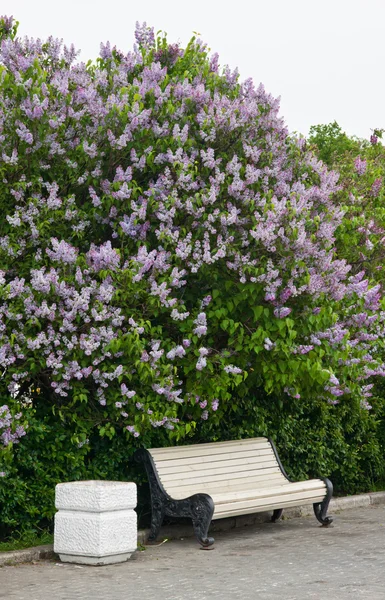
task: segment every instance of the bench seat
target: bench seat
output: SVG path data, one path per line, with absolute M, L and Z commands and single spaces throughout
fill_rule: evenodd
M 216 519 L 272 510 L 274 520 L 280 517 L 284 508 L 312 502 L 317 519 L 324 525 L 330 524 L 331 520 L 326 513 L 332 493 L 332 485 L 328 479 L 314 479 L 297 482 L 290 481 L 285 472 L 279 459 L 273 441 L 263 437 L 252 439 L 164 448 L 150 449 L 146 451 L 139 451 L 139 459 L 144 459 L 150 484 L 152 503 L 152 525 L 149 540 L 155 539 L 164 516 L 191 516 L 198 539 L 204 545 L 210 545 L 214 541 L 202 531 L 207 529 L 212 519 Z

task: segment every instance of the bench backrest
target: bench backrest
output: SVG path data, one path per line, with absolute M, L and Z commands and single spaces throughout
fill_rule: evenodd
M 175 499 L 182 499 L 196 493 L 206 493 L 210 495 L 233 490 L 246 490 L 255 488 L 256 484 L 265 487 L 289 483 L 281 470 L 272 446 L 266 437 L 243 440 L 154 449 L 149 450 L 154 462 L 162 484 L 167 493 Z

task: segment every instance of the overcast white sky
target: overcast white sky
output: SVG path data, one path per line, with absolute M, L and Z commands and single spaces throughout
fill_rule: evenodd
M 385 47 L 384 38 L 385 0 L 188 0 L 65 0 L 0 0 L 0 14 L 13 15 L 20 23 L 19 34 L 43 38 L 51 34 L 82 50 L 81 59 L 97 58 L 100 42 L 108 40 L 122 50 L 129 50 L 133 45 L 135 20 L 144 21 L 158 29 L 168 32 L 170 41 L 180 41 L 184 45 L 196 30 L 212 50 L 219 53 L 221 64 L 239 68 L 242 78 L 252 77 L 256 83 L 263 82 L 267 90 L 275 96 L 281 96 L 281 112 L 291 130 L 307 134 L 311 125 L 337 120 L 348 133 L 368 138 L 371 129 L 385 127 Z

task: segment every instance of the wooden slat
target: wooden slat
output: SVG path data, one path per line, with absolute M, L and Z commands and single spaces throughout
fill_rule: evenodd
M 273 481 L 279 479 L 285 482 L 290 483 L 282 474 L 278 467 L 274 467 L 257 472 L 257 475 L 250 475 L 248 471 L 244 472 L 241 476 L 236 478 L 236 481 L 227 477 L 221 481 L 214 481 L 213 483 L 214 489 L 218 489 L 222 487 L 229 489 L 236 489 L 246 481 L 246 489 L 260 487 L 268 484 L 269 481 Z M 196 480 L 190 479 L 181 481 L 175 480 L 167 482 L 167 490 L 170 490 L 189 487 L 194 488 L 201 483 L 196 484 Z M 203 484 L 206 486 L 212 482 L 212 477 Z
M 176 468 L 171 471 L 169 469 L 165 470 L 161 467 L 156 466 L 160 477 L 165 480 L 182 479 L 186 479 L 198 477 L 208 477 L 212 474 L 227 473 L 229 474 L 229 479 L 231 479 L 231 473 L 239 471 L 249 471 L 262 470 L 270 467 L 279 466 L 274 456 L 269 456 L 267 455 L 260 457 L 258 461 L 249 462 L 245 460 L 239 460 L 235 459 L 226 461 L 207 463 L 204 469 L 194 468 L 196 469 L 182 469 Z
M 190 489 L 194 490 L 193 493 L 199 493 L 200 491 L 211 494 L 211 491 L 215 491 L 217 487 L 226 485 L 229 480 L 223 479 L 223 475 L 218 478 L 214 476 L 205 482 L 198 481 L 190 482 L 186 482 L 185 486 L 178 485 L 170 486 L 171 485 L 164 486 L 167 493 L 176 499 L 186 497 L 186 490 Z M 245 477 L 242 473 L 232 480 L 230 489 L 236 489 L 238 482 L 241 484 L 250 484 L 250 487 L 256 487 L 259 485 L 258 481 L 253 481 L 252 476 L 248 475 Z
M 243 473 L 242 477 L 251 479 L 249 481 L 264 481 L 278 475 L 287 482 L 285 477 L 282 473 L 278 465 L 274 465 L 265 469 L 252 469 L 258 473 L 249 476 L 251 469 L 241 470 L 241 467 L 237 467 L 236 473 Z M 194 486 L 195 479 L 191 475 L 183 479 L 173 479 L 167 481 L 167 487 L 178 487 L 188 485 L 190 481 Z M 224 479 L 225 484 L 233 488 L 235 484 L 233 482 L 233 472 L 228 477 Z M 206 480 L 211 481 L 211 476 L 218 475 L 218 470 L 214 472 L 209 471 L 210 477 Z M 205 475 L 207 471 L 203 471 L 200 475 Z M 238 477 L 235 485 L 239 485 Z M 165 482 L 165 479 L 161 476 L 162 481 Z
M 247 445 L 255 443 L 267 443 L 270 445 L 268 438 L 264 437 L 259 437 L 257 438 L 251 438 L 236 440 L 231 440 L 219 442 L 212 442 L 193 444 L 188 445 L 178 446 L 163 447 L 150 449 L 152 451 L 171 452 L 177 449 L 186 449 L 207 448 L 215 446 L 219 447 L 239 445 Z
M 277 494 L 277 489 L 279 489 L 279 494 L 287 493 L 289 489 L 292 493 L 302 489 L 314 489 L 323 490 L 322 493 L 325 494 L 325 484 L 320 480 L 311 480 L 303 482 L 290 482 L 280 474 L 271 479 L 263 481 L 249 481 L 248 479 L 238 480 L 242 483 L 235 485 L 227 487 L 221 484 L 213 484 L 209 483 L 192 486 L 187 485 L 176 488 L 168 488 L 167 490 L 170 496 L 175 499 L 183 499 L 197 493 L 205 493 L 211 496 L 215 503 L 222 502 L 222 499 L 227 499 L 234 500 L 236 504 L 238 497 L 258 498 Z
M 228 472 L 220 473 L 211 473 L 210 477 L 205 477 L 204 480 L 210 482 L 212 481 L 217 483 L 219 481 L 225 483 L 233 488 L 239 483 L 238 479 L 245 479 L 258 481 L 260 479 L 268 479 L 271 474 L 280 473 L 285 480 L 277 464 L 272 464 L 267 464 L 265 469 L 260 468 L 249 470 L 251 469 L 242 470 L 238 467 L 236 471 L 230 474 Z M 175 487 L 189 485 L 189 484 L 194 485 L 203 479 L 199 475 L 195 476 L 190 476 L 182 480 L 175 475 L 171 475 L 175 478 L 166 481 L 167 486 Z M 160 477 L 161 481 L 165 481 L 165 478 Z
M 256 450 L 264 448 L 272 448 L 266 438 L 255 438 L 250 440 L 242 440 L 235 442 L 222 442 L 206 444 L 202 444 L 154 449 L 149 449 L 149 451 L 155 460 L 166 460 L 192 457 L 209 456 L 217 454 L 224 454 L 228 453 L 241 452 L 245 450 L 255 449 Z
M 208 483 L 192 486 L 189 485 L 176 487 L 168 487 L 167 492 L 173 499 L 182 499 L 198 493 L 205 493 L 213 497 L 218 494 L 234 491 L 234 484 L 226 486 L 226 482 Z M 236 489 L 240 491 L 250 491 L 255 492 L 259 485 L 264 489 L 276 487 L 278 485 L 286 485 L 291 483 L 285 480 L 281 474 L 277 474 L 274 479 L 262 481 L 249 480 L 248 478 L 237 480 Z
M 279 472 L 274 472 L 267 476 L 237 479 L 236 484 L 236 490 L 240 491 L 245 490 L 252 490 L 280 485 L 285 485 L 291 483 Z M 211 490 L 210 495 L 215 493 L 230 492 L 234 489 L 234 484 L 232 481 L 228 482 L 224 481 L 222 482 L 215 482 L 213 486 L 207 485 L 207 489 Z M 181 490 L 186 488 L 182 487 Z
M 256 474 L 268 468 L 276 467 L 277 465 L 276 461 L 269 460 L 263 463 L 255 465 L 250 468 L 246 465 L 243 467 L 237 466 L 218 468 L 215 470 L 201 472 L 183 473 L 175 473 L 164 475 L 160 474 L 160 479 L 165 485 L 171 481 L 177 481 L 181 482 L 185 480 L 190 481 L 219 481 L 224 479 L 226 480 L 240 477 L 241 472 L 244 477 L 247 473 Z
M 292 482 L 282 485 L 276 483 L 274 487 L 257 489 L 244 491 L 234 490 L 223 493 L 213 493 L 213 499 L 216 504 L 223 504 L 230 501 L 236 503 L 243 500 L 261 499 L 284 494 L 289 494 L 304 493 L 316 490 L 318 492 L 322 491 L 325 495 L 325 484 L 320 480 L 307 480 L 309 481 Z
M 258 512 L 271 511 L 282 508 L 287 508 L 291 507 L 298 506 L 304 503 L 303 499 L 299 500 L 293 500 L 282 503 L 277 496 L 277 499 L 268 504 L 258 508 L 252 507 L 241 509 L 235 505 L 233 505 L 233 509 L 226 512 L 215 511 L 213 516 L 213 520 L 218 519 L 256 513 Z M 308 503 L 321 502 L 325 496 L 319 497 L 306 500 Z
M 218 504 L 215 505 L 215 512 L 220 513 L 236 510 L 238 512 L 245 509 L 257 512 L 265 509 L 265 507 L 277 503 L 280 507 L 284 507 L 287 502 L 297 501 L 300 503 L 306 502 L 305 503 L 321 501 L 325 495 L 325 491 L 321 492 L 320 490 L 309 490 L 295 493 L 279 494 L 272 496 L 268 496 L 261 498 L 236 502 L 230 502 Z
M 233 456 L 237 454 L 241 455 L 248 453 L 255 453 L 262 450 L 269 451 L 274 454 L 270 446 L 266 444 L 257 447 L 249 446 L 250 447 L 217 448 L 205 449 L 204 451 L 190 450 L 187 452 L 176 452 L 167 454 L 155 453 L 151 450 L 149 451 L 152 455 L 153 459 L 158 462 L 165 461 L 185 460 L 191 458 L 198 459 L 208 457 L 206 458 L 214 457 L 219 460 L 222 455 Z
M 199 457 L 199 460 L 195 457 L 170 460 L 164 460 L 160 461 L 156 458 L 154 461 L 159 473 L 168 473 L 189 470 L 203 470 L 212 468 L 213 463 L 220 465 L 220 463 L 226 464 L 231 462 L 238 461 L 239 464 L 252 464 L 252 462 L 257 462 L 261 457 L 268 456 L 274 458 L 276 458 L 271 448 L 267 448 L 259 451 L 255 450 L 225 454 Z

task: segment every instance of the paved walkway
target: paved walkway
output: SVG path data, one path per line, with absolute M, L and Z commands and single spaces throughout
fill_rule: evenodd
M 291 519 L 274 524 L 268 523 L 246 529 L 217 533 L 215 551 L 202 551 L 193 539 L 171 541 L 135 554 L 128 563 L 103 567 L 83 567 L 49 562 L 0 568 L 0 600 L 212 600 L 314 600 L 385 600 L 385 505 L 345 511 L 336 516 L 334 527 L 320 528 L 314 518 Z

